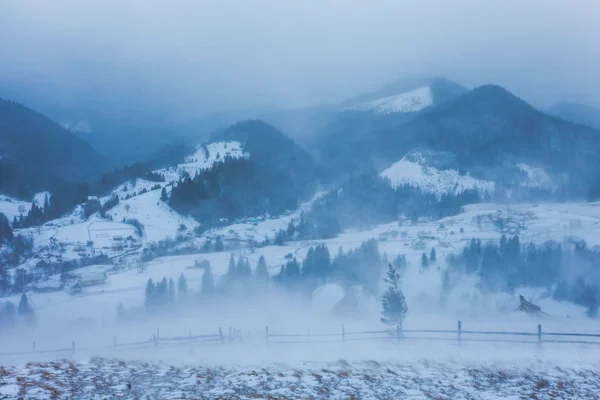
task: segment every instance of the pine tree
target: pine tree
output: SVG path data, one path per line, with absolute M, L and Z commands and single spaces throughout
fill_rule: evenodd
M 158 294 L 159 304 L 161 307 L 165 305 L 168 301 L 168 282 L 165 276 L 163 278 L 159 284 L 158 283 L 157 290 Z
M 247 262 L 244 258 L 240 255 L 238 259 L 237 268 L 236 266 L 237 271 L 237 275 L 241 280 L 245 280 L 251 277 L 252 273 L 250 265 Z
M 178 283 L 178 296 L 180 300 L 185 300 L 187 296 L 187 281 L 183 273 L 179 276 Z
M 294 236 L 296 229 L 294 225 L 293 221 L 290 221 L 288 225 L 287 232 L 287 236 L 290 240 L 294 238 Z
M 216 238 L 215 242 L 214 251 L 217 252 L 222 252 L 226 249 L 224 249 L 224 245 L 222 239 L 220 235 L 219 234 Z
M 230 284 L 234 283 L 237 279 L 237 272 L 238 272 L 233 253 L 232 255 L 231 253 L 226 276 L 227 280 Z
M 12 225 L 12 229 L 15 230 L 15 229 L 19 229 L 19 222 L 16 216 L 13 219 Z
M 437 259 L 436 254 L 435 247 L 432 247 L 430 254 L 430 258 L 428 259 L 433 263 L 434 261 L 435 263 Z
M 398 287 L 400 277 L 391 264 L 388 267 L 387 277 L 386 277 L 385 281 L 389 286 L 382 298 L 382 316 L 381 321 L 386 324 L 391 325 L 397 325 L 402 326 L 402 322 L 406 315 L 408 310 L 405 297 L 401 290 Z
M 160 199 L 164 202 L 167 202 L 168 200 L 168 195 L 165 187 L 163 187 L 161 191 L 161 195 Z
M 263 255 L 261 255 L 258 261 L 255 272 L 256 278 L 257 281 L 262 282 L 268 282 L 269 278 L 268 268 L 265 259 Z
M 429 264 L 429 261 L 426 254 L 424 253 L 423 252 L 421 259 L 421 264 L 423 268 L 428 268 Z
M 43 209 L 44 213 L 49 213 L 50 211 L 50 206 L 49 197 L 47 193 L 45 195 Z
M 176 299 L 176 295 L 174 279 L 170 278 L 168 284 L 168 301 L 169 303 L 173 303 Z
M 18 305 L 17 310 L 18 315 L 25 317 L 29 316 L 33 314 L 33 310 L 29 302 L 27 295 L 24 292 L 21 297 Z
M 1 213 L 0 214 L 0 244 L 4 242 L 5 241 L 11 241 L 14 237 L 12 229 L 10 226 L 9 221 L 5 214 Z
M 210 297 L 214 295 L 215 291 L 215 285 L 213 276 L 212 271 L 210 266 L 205 267 L 201 282 L 201 295 L 204 297 Z
M 156 290 L 155 285 L 152 279 L 149 279 L 146 286 L 145 291 L 145 306 L 147 310 L 152 310 L 155 308 L 156 302 Z

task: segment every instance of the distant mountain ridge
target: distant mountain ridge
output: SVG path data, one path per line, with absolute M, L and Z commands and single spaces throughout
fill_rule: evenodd
M 402 80 L 386 86 L 378 91 L 357 96 L 340 104 L 340 111 L 319 133 L 311 144 L 310 149 L 323 164 L 328 166 L 334 176 L 345 177 L 359 173 L 383 169 L 389 165 L 388 161 L 379 157 L 377 140 L 374 132 L 400 129 L 402 125 L 424 112 L 465 93 L 467 89 L 447 79 L 438 77 L 422 77 Z
M 417 78 L 404 79 L 388 85 L 374 92 L 363 94 L 347 100 L 340 104 L 340 108 L 345 109 L 351 109 L 359 105 L 365 105 L 366 103 L 380 101 L 383 99 L 387 99 L 418 90 L 425 92 L 420 95 L 425 96 L 429 98 L 430 102 L 426 106 L 436 105 L 452 99 L 466 92 L 466 88 L 456 83 L 441 77 L 419 77 Z M 423 108 L 415 110 L 419 111 Z
M 544 166 L 550 173 L 558 175 L 567 174 L 571 181 L 568 185 L 573 189 L 581 190 L 594 179 L 596 174 L 594 166 L 600 162 L 600 132 L 586 126 L 571 123 L 548 115 L 538 110 L 500 86 L 486 85 L 474 89 L 453 100 L 426 111 L 397 129 L 385 130 L 374 133 L 378 147 L 375 153 L 391 161 L 396 161 L 412 148 L 420 147 L 455 153 L 461 170 L 479 172 L 521 162 Z
M 48 189 L 56 181 L 74 182 L 91 181 L 99 176 L 107 167 L 106 160 L 102 157 L 84 140 L 60 126 L 43 115 L 23 105 L 13 102 L 0 99 L 0 153 L 2 157 L 0 161 L 0 190 L 5 193 L 20 195 L 30 195 L 37 191 Z
M 589 126 L 600 130 L 600 109 L 587 105 L 577 103 L 561 102 L 550 107 L 546 112 L 549 114 L 568 121 Z

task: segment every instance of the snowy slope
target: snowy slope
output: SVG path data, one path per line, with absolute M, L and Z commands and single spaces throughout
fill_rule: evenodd
M 0 195 L 0 212 L 6 215 L 10 222 L 16 217 L 22 214 L 26 216 L 31 207 L 31 203 L 18 200 L 4 195 Z
M 241 143 L 234 141 L 230 142 L 218 142 L 210 143 L 204 146 L 199 147 L 193 155 L 187 157 L 184 163 L 178 165 L 173 167 L 155 171 L 164 175 L 167 181 L 177 181 L 183 173 L 187 173 L 192 177 L 199 171 L 211 168 L 214 163 L 223 161 L 226 157 L 233 158 L 246 158 L 250 155 L 243 150 Z
M 473 189 L 483 192 L 493 193 L 494 189 L 494 183 L 489 181 L 480 180 L 467 175 L 461 175 L 455 170 L 441 170 L 414 162 L 404 158 L 393 164 L 381 173 L 382 177 L 388 178 L 394 187 L 405 185 L 417 186 L 426 192 L 432 193 L 439 197 L 443 194 L 448 193 L 458 194 L 466 190 Z
M 523 163 L 521 163 L 516 166 L 527 175 L 527 181 L 521 182 L 521 186 L 540 189 L 556 190 L 557 186 L 556 184 L 544 169 Z
M 422 87 L 408 92 L 363 103 L 347 108 L 346 111 L 372 111 L 372 112 L 385 114 L 403 112 L 417 112 L 433 104 L 433 98 L 430 87 Z
M 139 195 L 120 201 L 118 205 L 111 209 L 106 213 L 115 221 L 121 221 L 124 219 L 136 219 L 144 225 L 145 233 L 147 242 L 154 242 L 162 240 L 168 237 L 174 237 L 179 233 L 185 234 L 194 230 L 199 224 L 191 218 L 182 216 L 175 211 L 167 204 L 160 200 L 161 190 L 157 189 L 143 194 Z M 185 230 L 179 231 L 181 225 L 185 226 Z

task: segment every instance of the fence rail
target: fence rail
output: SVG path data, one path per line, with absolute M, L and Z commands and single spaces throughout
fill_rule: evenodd
M 382 330 L 347 332 L 343 324 L 339 333 L 305 334 L 297 333 L 270 333 L 268 325 L 265 329 L 265 341 L 267 345 L 273 343 L 277 344 L 296 343 L 310 343 L 313 337 L 328 337 L 339 338 L 336 342 L 372 340 L 379 340 L 386 339 L 397 342 L 404 340 L 456 341 L 458 345 L 464 342 L 526 343 L 531 343 L 541 345 L 545 343 L 600 344 L 600 333 L 596 334 L 590 333 L 558 332 L 543 332 L 541 323 L 537 325 L 537 330 L 529 332 L 503 331 L 462 330 L 462 321 L 458 321 L 456 330 L 416 329 L 402 329 L 399 325 L 394 329 Z M 599 338 L 599 340 L 570 340 L 544 339 L 544 336 L 557 337 Z M 285 338 L 306 339 L 293 341 L 287 340 L 280 340 Z M 433 334 L 437 336 L 418 336 L 422 334 Z M 523 337 L 536 339 L 530 340 L 519 339 Z M 377 336 L 364 336 L 366 335 L 379 335 Z M 447 337 L 451 334 L 455 337 Z M 364 337 L 354 337 L 360 335 Z
M 265 326 L 264 339 L 266 345 L 281 344 L 340 343 L 360 341 L 379 341 L 383 340 L 398 343 L 405 340 L 455 342 L 459 347 L 463 342 L 516 343 L 536 344 L 541 347 L 543 343 L 581 344 L 591 344 L 600 345 L 600 333 L 556 332 L 543 332 L 542 325 L 538 324 L 536 332 L 503 331 L 462 330 L 462 321 L 458 321 L 456 330 L 414 329 L 402 329 L 399 325 L 393 329 L 362 331 L 346 331 L 343 324 L 338 333 L 311 333 L 310 328 L 303 333 L 274 333 L 269 331 L 269 327 Z M 240 329 L 229 328 L 228 334 L 224 334 L 222 329 L 218 327 L 218 333 L 193 335 L 190 329 L 187 336 L 161 337 L 159 328 L 152 337 L 146 340 L 119 343 L 114 335 L 112 345 L 105 345 L 77 348 L 75 341 L 71 341 L 71 346 L 57 349 L 37 349 L 35 341 L 30 351 L 0 352 L 0 357 L 7 356 L 19 356 L 35 354 L 73 353 L 106 349 L 121 350 L 129 350 L 162 347 L 192 346 L 225 344 L 255 338 L 248 332 L 245 336 Z M 595 338 L 599 340 L 585 340 Z

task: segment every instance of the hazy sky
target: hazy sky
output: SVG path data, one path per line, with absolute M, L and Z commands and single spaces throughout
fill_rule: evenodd
M 264 104 L 284 106 L 337 101 L 415 73 L 442 75 L 469 87 L 485 83 L 498 83 L 538 106 L 547 106 L 559 100 L 572 100 L 600 106 L 600 2 L 593 0 L 444 0 L 432 1 L 371 0 L 367 1 L 267 0 L 164 1 L 146 0 L 51 0 L 1 0 L 0 5 L 0 84 L 27 87 L 38 96 L 54 96 L 58 102 L 82 98 L 94 93 L 121 98 L 161 99 L 194 112 L 202 113 L 227 108 Z

